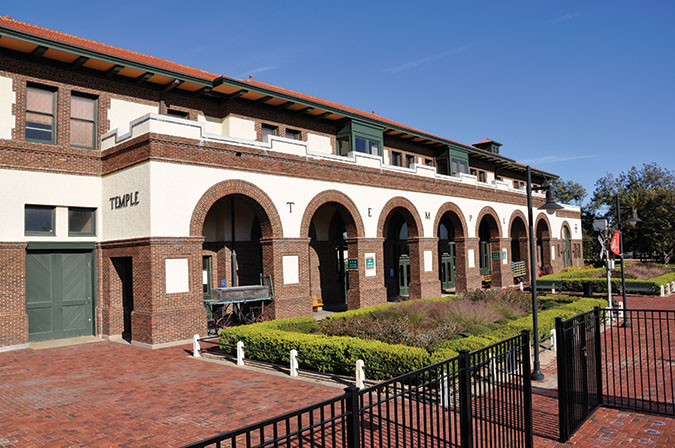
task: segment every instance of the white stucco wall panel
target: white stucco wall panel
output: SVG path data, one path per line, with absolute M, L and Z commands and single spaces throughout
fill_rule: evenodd
M 158 106 L 137 103 L 115 98 L 111 98 L 110 107 L 108 111 L 108 119 L 110 123 L 110 130 L 119 129 L 118 134 L 123 134 L 129 131 L 129 122 L 148 113 L 158 113 Z
M 255 121 L 232 116 L 228 116 L 223 121 L 223 135 L 242 139 L 253 140 L 257 140 L 257 135 L 255 129 Z
M 150 163 L 145 163 L 105 176 L 103 180 L 100 198 L 103 222 L 102 239 L 106 241 L 151 236 L 151 201 L 163 199 L 165 206 L 172 207 L 172 203 L 169 198 L 164 198 L 162 194 L 155 198 L 151 198 L 150 187 Z M 134 205 L 130 202 L 124 206 L 117 204 L 116 197 L 122 198 L 128 194 L 133 195 L 133 201 L 139 203 Z M 182 184 L 177 177 L 174 181 Z
M 12 112 L 12 107 L 16 101 L 16 95 L 13 89 L 13 82 L 12 78 L 0 76 L 0 139 L 12 139 L 12 131 L 15 126 L 15 118 Z
M 176 259 L 165 259 L 165 291 L 167 294 L 189 292 L 189 263 L 187 258 L 178 258 Z
M 383 188 L 338 183 L 213 168 L 192 166 L 158 162 L 151 162 L 152 195 L 151 212 L 152 219 L 151 230 L 152 236 L 184 236 L 189 234 L 189 226 L 193 210 L 202 195 L 215 184 L 225 180 L 238 179 L 252 183 L 265 192 L 274 203 L 281 220 L 285 237 L 300 237 L 300 225 L 305 208 L 318 193 L 327 190 L 338 190 L 350 197 L 356 205 L 364 224 L 366 237 L 376 237 L 378 220 L 382 209 L 389 200 L 397 196 L 405 197 L 414 204 L 422 222 L 424 237 L 435 237 L 434 223 L 437 212 L 445 202 L 451 201 L 462 210 L 468 229 L 468 237 L 476 237 L 476 221 L 482 207 L 489 206 L 498 214 L 503 237 L 508 238 L 510 216 L 517 209 L 527 216 L 527 207 L 462 198 L 451 198 L 446 196 L 416 192 L 400 191 Z M 561 219 L 549 215 L 549 221 L 556 222 L 559 231 Z M 572 219 L 566 218 L 573 228 Z
M 205 125 L 205 132 L 210 134 L 223 135 L 227 135 L 225 132 L 223 120 L 219 118 L 201 115 L 198 114 L 197 121 Z
M 0 170 L 0 222 L 0 241 L 12 242 L 17 241 L 61 241 L 65 240 L 86 241 L 96 240 L 96 237 L 69 237 L 67 230 L 67 207 L 83 207 L 100 209 L 97 218 L 97 225 L 100 233 L 101 179 L 97 177 L 68 175 L 18 170 Z M 26 204 L 56 206 L 56 236 L 39 237 L 35 236 L 26 237 L 24 230 L 24 212 Z
M 334 153 L 331 144 L 331 140 L 329 137 L 311 133 L 307 133 L 307 142 L 309 147 L 309 151 L 315 153 L 330 154 Z

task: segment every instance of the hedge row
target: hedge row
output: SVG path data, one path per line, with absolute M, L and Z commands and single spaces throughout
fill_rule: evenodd
M 483 333 L 462 338 L 453 339 L 436 345 L 431 357 L 431 362 L 438 362 L 457 355 L 460 349 L 466 349 L 472 351 L 520 334 L 524 330 L 533 331 L 532 324 L 532 314 L 521 317 L 496 326 Z M 540 339 L 549 335 L 551 330 L 555 328 L 555 317 L 566 319 L 581 313 L 589 311 L 595 307 L 607 307 L 607 302 L 603 299 L 582 298 L 570 303 L 538 312 L 538 331 Z
M 294 349 L 298 351 L 298 361 L 301 368 L 327 373 L 353 374 L 356 360 L 361 359 L 365 361 L 367 377 L 375 379 L 383 379 L 389 377 L 386 373 L 368 369 L 368 367 L 391 372 L 409 372 L 429 364 L 451 358 L 457 355 L 460 349 L 476 350 L 520 333 L 524 329 L 531 330 L 531 314 L 507 322 L 493 325 L 483 333 L 459 339 L 455 339 L 435 345 L 431 354 L 425 349 L 351 337 L 299 333 L 287 330 L 314 325 L 314 319 L 310 317 L 293 318 L 228 328 L 222 331 L 220 337 L 221 349 L 233 354 L 235 350 L 233 346 L 239 341 L 243 341 L 247 358 L 282 364 L 288 364 L 290 350 Z M 539 329 L 540 337 L 549 334 L 554 325 L 555 317 L 560 316 L 566 318 L 591 309 L 596 306 L 606 306 L 605 301 L 598 299 L 579 299 L 573 302 L 539 312 Z M 340 314 L 358 315 L 380 309 L 386 306 L 377 306 Z M 550 302 L 564 298 L 548 297 L 542 298 L 542 302 Z M 341 363 L 346 365 L 342 366 L 329 363 Z

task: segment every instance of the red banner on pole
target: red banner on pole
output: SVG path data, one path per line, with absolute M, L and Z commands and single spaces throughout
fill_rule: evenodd
M 620 231 L 617 230 L 614 234 L 611 241 L 611 245 L 610 247 L 612 252 L 616 255 L 621 255 L 620 248 Z

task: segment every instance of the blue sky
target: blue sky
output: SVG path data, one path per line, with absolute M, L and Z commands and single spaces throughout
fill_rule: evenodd
M 468 144 L 490 137 L 503 143 L 502 154 L 583 184 L 591 193 L 597 177 L 651 161 L 675 170 L 675 145 L 671 134 L 675 126 L 675 1 L 462 1 L 416 2 L 228 1 L 42 2 L 28 0 L 5 2 L 0 14 L 230 76 L 255 78 L 375 113 Z

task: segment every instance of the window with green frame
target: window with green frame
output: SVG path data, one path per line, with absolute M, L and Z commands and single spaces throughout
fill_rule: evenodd
M 51 206 L 31 205 L 25 205 L 25 235 L 48 236 L 53 236 L 55 233 L 55 207 Z
M 97 110 L 97 98 L 74 93 L 71 96 L 70 131 L 70 144 L 73 146 L 88 148 L 96 148 Z
M 72 207 L 68 209 L 68 230 L 70 236 L 96 236 L 96 223 L 95 216 L 96 209 L 90 208 L 78 208 Z
M 360 137 L 356 135 L 354 139 L 355 145 L 355 151 L 358 152 L 375 155 L 380 155 L 380 142 L 378 141 Z
M 56 90 L 29 84 L 26 90 L 26 115 L 25 136 L 26 140 L 50 143 L 54 143 L 55 139 L 55 128 Z

